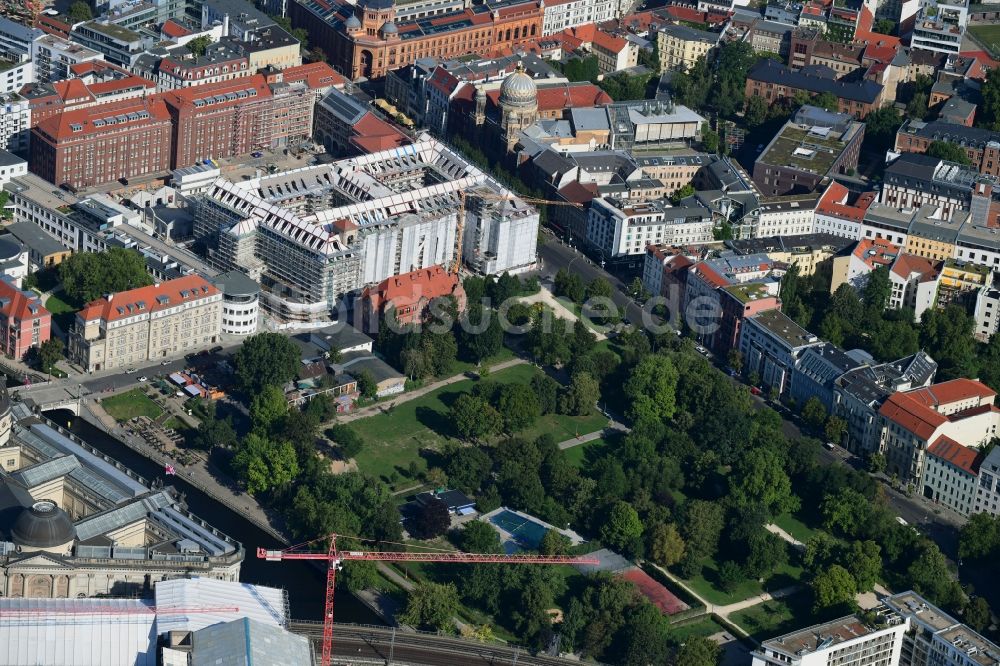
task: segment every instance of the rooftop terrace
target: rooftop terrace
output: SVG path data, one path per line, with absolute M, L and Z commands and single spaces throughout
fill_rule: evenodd
M 773 165 L 790 167 L 803 171 L 820 175 L 826 174 L 843 151 L 850 137 L 830 129 L 787 124 L 758 158 L 758 162 Z M 849 130 L 846 134 L 851 135 L 853 131 Z

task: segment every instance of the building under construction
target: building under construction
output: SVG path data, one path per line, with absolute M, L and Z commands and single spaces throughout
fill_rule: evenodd
M 287 322 L 326 321 L 340 299 L 389 277 L 437 265 L 456 266 L 461 263 L 474 272 L 489 274 L 524 271 L 535 264 L 539 215 L 535 209 L 440 142 L 426 138 L 411 145 L 321 165 L 310 166 L 240 182 L 219 179 L 201 201 L 195 219 L 195 236 L 206 244 L 210 262 L 221 270 L 240 269 L 263 285 L 262 304 L 274 317 Z

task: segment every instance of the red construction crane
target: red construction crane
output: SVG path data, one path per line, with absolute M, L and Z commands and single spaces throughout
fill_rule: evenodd
M 332 655 L 335 573 L 342 561 L 428 562 L 479 563 L 532 564 L 599 564 L 599 559 L 591 556 L 576 557 L 562 556 L 480 554 L 448 551 L 419 552 L 369 551 L 341 550 L 337 548 L 337 534 L 328 536 L 281 550 L 257 549 L 257 557 L 269 561 L 296 560 L 328 560 L 322 655 L 321 666 L 330 666 Z M 329 538 L 329 547 L 326 553 L 306 550 L 309 546 L 324 539 Z M 375 541 L 356 537 L 343 537 L 364 541 Z

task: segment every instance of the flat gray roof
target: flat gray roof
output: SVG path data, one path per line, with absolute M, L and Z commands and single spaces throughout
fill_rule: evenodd
M 260 293 L 260 285 L 243 273 L 237 270 L 233 270 L 213 277 L 211 281 L 214 285 L 222 291 L 225 296 L 251 296 Z

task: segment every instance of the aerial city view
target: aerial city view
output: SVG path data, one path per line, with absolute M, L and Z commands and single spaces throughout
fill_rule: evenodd
M 0 0 L 0 666 L 1000 666 L 1000 0 L 693 0 Z

